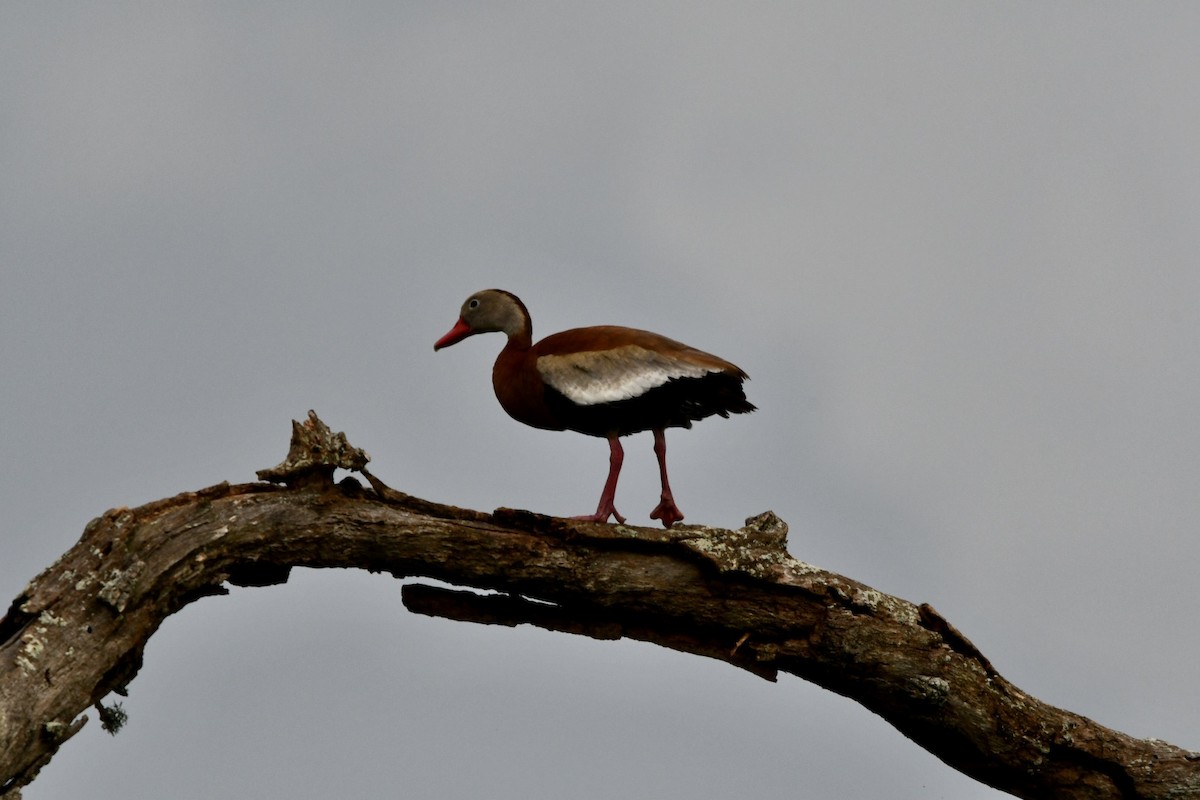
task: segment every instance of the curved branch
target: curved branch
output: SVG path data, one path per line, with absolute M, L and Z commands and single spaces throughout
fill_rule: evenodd
M 311 413 L 307 423 L 297 424 L 290 458 L 268 475 L 286 484 L 220 485 L 130 509 L 114 509 L 88 524 L 80 541 L 22 591 L 0 623 L 0 796 L 20 789 L 84 723 L 86 709 L 125 687 L 137 672 L 149 638 L 169 615 L 201 597 L 226 592 L 224 585 L 264 585 L 286 581 L 291 567 L 355 567 L 402 577 L 423 576 L 499 594 L 484 595 L 418 586 L 405 586 L 404 603 L 414 611 L 453 619 L 513 625 L 523 623 L 604 639 L 631 637 L 725 661 L 774 681 L 777 671 L 802 677 L 863 704 L 951 766 L 993 787 L 1028 798 L 1155 798 L 1200 796 L 1200 756 L 1160 741 L 1136 739 L 1030 697 L 1005 680 L 970 642 L 928 605 L 918 606 L 796 560 L 785 551 L 786 525 L 768 511 L 735 530 L 680 525 L 668 531 L 576 522 L 502 509 L 490 515 L 432 503 L 391 490 L 365 470 L 366 454 L 335 438 Z M 371 489 L 350 478 L 335 486 L 333 467 L 360 469 Z

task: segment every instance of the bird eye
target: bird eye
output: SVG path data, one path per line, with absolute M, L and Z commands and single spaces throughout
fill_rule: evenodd
M 479 308 L 480 302 L 477 298 L 473 298 L 468 301 L 468 309 L 474 309 Z

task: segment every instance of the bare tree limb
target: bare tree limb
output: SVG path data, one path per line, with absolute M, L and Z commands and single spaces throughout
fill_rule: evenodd
M 432 503 L 389 489 L 365 469 L 367 455 L 330 432 L 311 412 L 308 420 L 295 426 L 292 452 L 282 465 L 259 475 L 285 484 L 219 485 L 130 509 L 113 509 L 87 525 L 81 540 L 15 598 L 0 627 L 0 795 L 15 795 L 82 725 L 87 708 L 124 689 L 138 671 L 146 642 L 168 616 L 201 597 L 226 592 L 225 586 L 285 583 L 292 566 L 360 568 L 401 577 L 424 576 L 498 595 L 406 585 L 403 602 L 417 613 L 492 624 L 526 624 L 603 639 L 630 637 L 728 662 L 771 680 L 785 671 L 860 702 L 952 767 L 990 786 L 1027 798 L 1200 798 L 1200 755 L 1160 741 L 1136 739 L 1030 697 L 1005 680 L 971 642 L 928 605 L 918 606 L 794 559 L 786 551 L 786 524 L 767 511 L 736 530 L 681 525 L 669 531 L 582 523 L 502 509 L 490 515 Z M 368 490 L 351 478 L 334 485 L 333 469 L 358 469 L 372 485 Z

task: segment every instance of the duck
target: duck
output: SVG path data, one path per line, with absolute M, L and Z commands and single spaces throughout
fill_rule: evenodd
M 470 295 L 462 305 L 457 323 L 433 345 L 436 352 L 477 334 L 499 332 L 508 337 L 493 366 L 492 381 L 496 398 L 509 417 L 537 429 L 566 430 L 606 439 L 609 445 L 609 470 L 595 513 L 571 518 L 605 524 L 611 517 L 621 524 L 627 520 L 615 508 L 616 488 L 624 458 L 621 437 L 652 431 L 661 484 L 660 502 L 649 514 L 667 529 L 684 519 L 668 482 L 665 431 L 669 428 L 690 428 L 694 422 L 716 415 L 722 417 L 756 411 L 745 395 L 746 372 L 727 360 L 650 331 L 611 325 L 572 328 L 533 342 L 531 317 L 525 305 L 514 293 L 498 289 L 486 289 Z

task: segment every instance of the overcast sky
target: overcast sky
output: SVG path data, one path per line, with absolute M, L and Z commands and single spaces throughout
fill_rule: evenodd
M 76 540 L 92 516 L 223 481 L 242 482 L 283 458 L 292 420 L 311 408 L 373 456 L 372 471 L 398 489 L 456 505 L 578 515 L 594 509 L 608 463 L 602 440 L 526 428 L 506 417 L 490 391 L 490 365 L 503 340 L 484 336 L 433 354 L 469 292 L 500 286 L 527 302 L 538 336 L 576 325 L 613 323 L 653 329 L 738 363 L 760 412 L 669 433 L 673 489 L 688 521 L 730 526 L 769 508 L 788 521 L 793 555 L 940 611 L 1024 691 L 1129 733 L 1200 749 L 1198 598 L 1200 483 L 1200 5 L 1189 3 L 283 3 L 36 3 L 0 5 L 0 590 L 3 606 Z M 391 577 L 330 570 L 297 572 L 288 585 L 205 599 L 171 618 L 152 640 L 125 706 L 131 720 L 112 738 L 93 719 L 26 791 L 27 799 L 156 797 L 719 798 L 736 796 L 982 798 L 1002 796 L 953 772 L 864 709 L 789 676 L 772 685 L 724 665 L 642 644 L 458 624 L 408 615 Z M 617 507 L 643 525 L 659 491 L 649 435 L 629 439 Z

